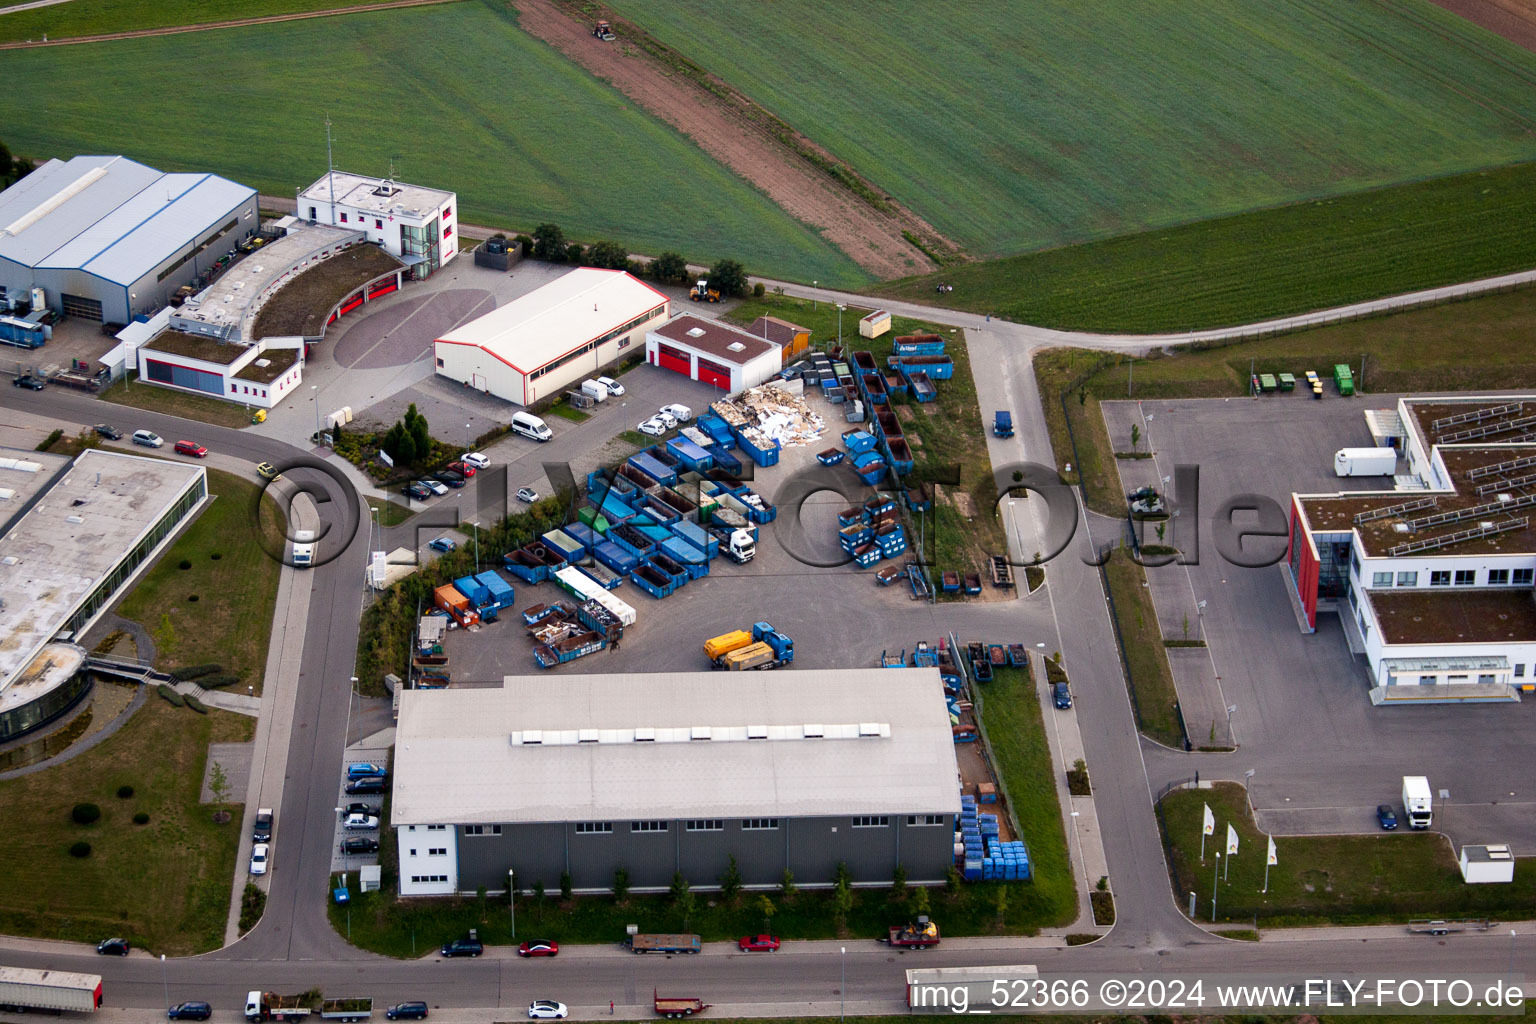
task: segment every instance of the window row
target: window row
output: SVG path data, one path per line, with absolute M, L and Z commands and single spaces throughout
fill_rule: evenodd
M 482 836 L 487 835 L 498 836 L 502 834 L 502 825 L 468 825 L 464 827 L 463 831 L 466 836 Z
M 1510 586 L 1531 586 L 1536 575 L 1536 568 L 1516 569 L 1491 569 L 1487 571 L 1486 585 L 1491 587 Z M 1477 570 L 1434 570 L 1429 573 L 1429 583 L 1431 587 L 1473 586 L 1477 584 Z M 1392 587 L 1417 587 L 1419 575 L 1418 571 L 1385 571 L 1372 573 L 1372 587 L 1377 589 Z
M 444 883 L 448 881 L 448 876 L 444 875 L 414 875 L 410 877 L 413 883 Z

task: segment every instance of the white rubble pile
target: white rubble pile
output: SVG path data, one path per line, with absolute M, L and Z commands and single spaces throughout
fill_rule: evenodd
M 775 440 L 784 448 L 803 446 L 818 441 L 822 436 L 826 426 L 820 416 L 810 410 L 803 399 L 780 388 L 765 385 L 745 390 L 734 398 L 713 403 L 711 408 L 731 425 L 740 428 L 749 441 L 761 447 L 769 447 Z

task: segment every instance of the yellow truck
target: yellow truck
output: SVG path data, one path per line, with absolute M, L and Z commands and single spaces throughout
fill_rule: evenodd
M 713 663 L 726 654 L 752 645 L 754 641 L 752 634 L 746 631 L 738 630 L 714 637 L 706 641 L 703 646 L 703 650 L 707 658 Z

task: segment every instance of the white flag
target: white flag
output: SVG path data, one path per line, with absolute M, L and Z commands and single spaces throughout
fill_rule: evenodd
M 1207 803 L 1204 807 L 1204 819 L 1203 834 L 1208 835 L 1213 835 L 1215 826 L 1215 818 Z
M 1272 836 L 1271 835 L 1268 840 L 1267 865 L 1274 866 L 1278 864 L 1276 846 Z
M 1235 855 L 1238 853 L 1239 841 L 1238 836 L 1230 822 L 1227 831 L 1227 855 Z

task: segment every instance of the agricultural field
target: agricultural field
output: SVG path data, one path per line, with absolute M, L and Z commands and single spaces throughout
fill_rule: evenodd
M 0 15 L 0 42 L 40 40 L 44 35 L 53 39 L 205 23 L 346 7 L 368 6 L 385 0 L 164 0 L 160 2 L 145 0 L 71 0 L 66 3 Z
M 1064 0 L 945 5 L 939 15 L 931 5 L 795 0 L 733 6 L 727 19 L 710 0 L 612 0 L 613 9 L 779 115 L 979 257 L 1013 254 L 1162 227 L 1277 204 L 1536 158 L 1536 56 L 1421 0 L 1400 3 L 1240 0 L 1218 5 L 1140 4 L 1084 6 Z
M 614 239 L 641 253 L 675 249 L 698 263 L 736 257 L 753 272 L 857 287 L 868 279 L 847 257 L 673 131 L 517 28 L 511 18 L 478 3 L 461 3 L 169 37 L 0 52 L 0 78 L 8 82 L 12 107 L 30 112 L 6 129 L 11 149 L 36 157 L 117 151 L 165 170 L 210 170 L 281 197 L 318 176 L 325 162 L 325 111 L 332 117 L 337 165 L 367 173 L 394 171 L 400 179 L 457 190 L 462 221 L 528 230 L 541 221 L 556 221 L 575 240 Z M 453 40 L 453 60 L 437 60 L 421 40 Z

